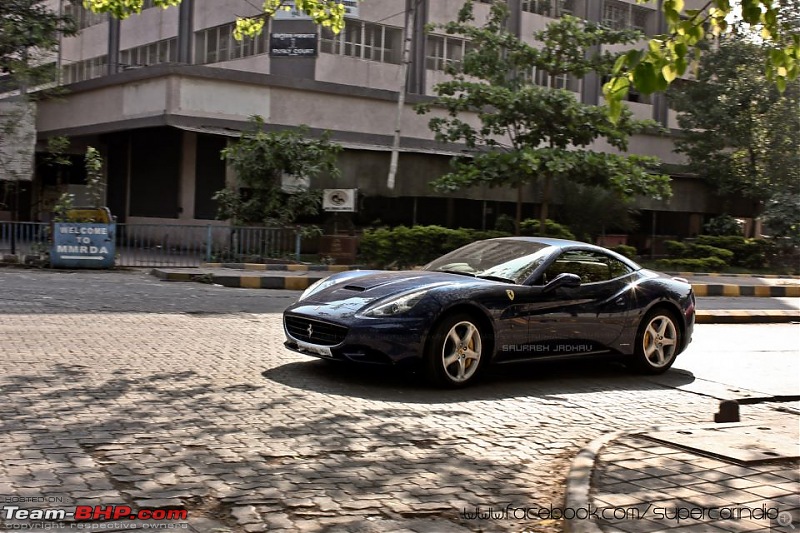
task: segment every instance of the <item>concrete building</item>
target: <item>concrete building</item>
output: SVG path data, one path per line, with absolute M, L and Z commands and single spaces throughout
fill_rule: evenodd
M 244 0 L 183 0 L 181 7 L 162 10 L 146 0 L 144 12 L 122 22 L 87 12 L 79 5 L 53 0 L 54 8 L 69 9 L 80 23 L 80 34 L 63 40 L 57 62 L 65 94 L 39 103 L 37 126 L 40 143 L 54 135 L 68 135 L 79 152 L 86 145 L 98 146 L 106 157 L 108 178 L 107 203 L 120 222 L 172 224 L 219 224 L 212 195 L 232 179 L 218 153 L 257 114 L 263 116 L 269 128 L 279 129 L 307 123 L 313 135 L 327 129 L 346 149 L 340 159 L 342 174 L 335 187 L 359 189 L 359 211 L 353 216 L 356 225 L 410 223 L 492 228 L 499 213 L 513 213 L 516 191 L 498 189 L 468 190 L 445 196 L 434 192 L 427 183 L 446 172 L 450 158 L 460 147 L 437 144 L 427 126 L 428 117 L 416 115 L 413 106 L 432 94 L 432 86 L 445 79 L 444 64 L 461 59 L 466 43 L 459 38 L 423 31 L 426 24 L 455 20 L 463 0 L 368 0 L 350 5 L 345 29 L 338 36 L 289 11 L 275 16 L 258 39 L 237 42 L 232 36 L 235 17 L 256 14 L 255 4 Z M 565 11 L 616 27 L 633 26 L 653 35 L 663 24 L 656 3 L 640 5 L 633 0 L 509 0 L 513 25 L 525 39 Z M 641 200 L 637 245 L 646 250 L 653 235 L 696 235 L 705 219 L 721 211 L 721 202 L 703 183 L 686 175 L 674 174 L 672 199 L 661 202 Z M 317 53 L 309 57 L 270 57 L 271 34 L 315 34 Z M 630 152 L 658 156 L 671 168 L 678 169 L 683 162 L 674 152 L 670 135 L 640 135 L 630 140 Z M 628 104 L 638 118 L 652 118 L 671 129 L 678 125 L 663 95 L 631 95 Z M 55 197 L 54 178 L 44 169 L 28 192 L 30 211 L 21 217 L 37 218 L 49 210 Z M 399 90 L 405 83 L 407 97 L 401 123 L 401 151 L 395 188 L 386 187 Z M 601 102 L 601 81 L 591 76 L 583 80 L 557 79 L 556 85 L 574 91 L 584 103 Z M 403 31 L 411 1 L 415 8 L 409 76 L 402 80 Z M 536 217 L 537 191 L 533 185 L 525 191 L 525 217 Z M 490 9 L 485 0 L 474 5 L 479 20 Z M 80 194 L 80 171 L 74 171 L 72 190 Z M 750 206 L 743 205 L 735 215 L 748 216 Z M 536 83 L 550 82 L 537 75 Z

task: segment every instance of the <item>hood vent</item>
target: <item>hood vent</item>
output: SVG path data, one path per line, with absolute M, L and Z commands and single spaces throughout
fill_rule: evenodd
M 346 290 L 350 290 L 358 292 L 363 292 L 367 289 L 364 287 L 353 285 L 347 285 L 343 287 Z

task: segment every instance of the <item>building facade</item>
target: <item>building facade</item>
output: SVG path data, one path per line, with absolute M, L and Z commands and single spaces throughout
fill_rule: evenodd
M 455 20 L 463 0 L 368 0 L 350 3 L 345 29 L 337 36 L 293 12 L 282 12 L 270 21 L 260 37 L 237 42 L 232 36 L 236 17 L 257 14 L 254 4 L 245 0 L 183 0 L 179 8 L 161 9 L 146 0 L 142 14 L 120 21 L 87 12 L 78 4 L 53 0 L 53 9 L 68 9 L 82 28 L 77 36 L 62 39 L 57 64 L 65 94 L 39 103 L 37 126 L 41 150 L 47 137 L 67 135 L 77 153 L 91 144 L 105 155 L 108 178 L 107 203 L 119 221 L 167 224 L 219 224 L 212 195 L 234 179 L 218 153 L 248 125 L 249 116 L 261 115 L 271 130 L 308 125 L 313 136 L 327 130 L 346 149 L 340 157 L 341 177 L 335 182 L 313 185 L 359 189 L 359 210 L 353 217 L 354 224 L 438 224 L 492 229 L 499 214 L 514 212 L 517 190 L 472 189 L 444 195 L 435 192 L 428 183 L 447 171 L 451 156 L 460 153 L 460 147 L 437 144 L 427 126 L 428 117 L 417 115 L 412 106 L 432 96 L 434 84 L 445 80 L 444 66 L 463 57 L 467 43 L 453 36 L 425 32 L 425 25 Z M 664 26 L 657 3 L 637 4 L 635 0 L 509 0 L 512 27 L 525 39 L 563 12 L 617 27 L 635 27 L 652 36 Z M 698 233 L 705 219 L 721 212 L 721 201 L 698 179 L 674 173 L 672 198 L 666 201 L 639 200 L 639 248 L 647 249 L 653 236 L 686 236 Z M 640 134 L 631 139 L 629 152 L 660 157 L 670 168 L 679 169 L 684 162 L 674 151 L 670 134 Z M 663 95 L 630 95 L 628 104 L 637 118 L 655 119 L 668 129 L 677 129 L 676 117 Z M 317 53 L 307 57 L 283 57 L 270 54 L 271 34 L 317 34 Z M 54 178 L 44 168 L 34 182 L 27 199 L 30 210 L 21 217 L 42 218 L 51 208 L 56 194 Z M 591 76 L 581 80 L 566 78 L 551 80 L 534 73 L 534 82 L 569 89 L 584 103 L 601 103 L 601 80 Z M 406 91 L 406 106 L 402 113 L 399 166 L 394 188 L 386 185 L 400 89 Z M 524 216 L 536 217 L 538 192 L 533 184 L 524 191 Z M 408 76 L 403 78 L 404 27 L 410 18 L 412 41 Z M 487 16 L 489 1 L 475 4 L 476 19 Z M 80 194 L 81 172 L 72 170 L 72 190 Z M 748 217 L 751 206 L 741 205 L 734 214 Z

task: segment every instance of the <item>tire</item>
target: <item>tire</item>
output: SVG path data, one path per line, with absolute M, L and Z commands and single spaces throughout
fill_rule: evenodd
M 435 327 L 427 344 L 424 364 L 426 376 L 430 382 L 436 385 L 451 388 L 464 387 L 476 381 L 484 364 L 489 357 L 490 343 L 489 334 L 481 324 L 470 315 L 461 313 L 446 318 Z
M 665 372 L 671 367 L 679 353 L 682 340 L 680 328 L 674 314 L 668 310 L 659 308 L 647 313 L 640 324 L 636 338 L 635 355 L 635 366 L 638 371 L 647 374 L 660 374 Z

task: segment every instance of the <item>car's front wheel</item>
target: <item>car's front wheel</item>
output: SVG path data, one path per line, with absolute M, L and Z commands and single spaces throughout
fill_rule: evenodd
M 663 373 L 671 367 L 678 355 L 680 344 L 680 330 L 673 314 L 665 309 L 656 309 L 645 316 L 641 323 L 636 341 L 636 367 L 644 373 L 653 374 Z
M 473 382 L 478 376 L 484 361 L 488 356 L 486 350 L 489 349 L 488 334 L 483 332 L 480 323 L 470 316 L 465 314 L 457 314 L 443 320 L 434 330 L 428 344 L 425 360 L 426 373 L 429 380 L 436 384 L 449 387 L 463 387 Z

